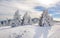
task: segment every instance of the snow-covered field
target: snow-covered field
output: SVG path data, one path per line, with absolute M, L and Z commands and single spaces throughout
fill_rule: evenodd
M 42 27 L 31 25 L 26 25 L 28 26 L 23 26 L 15 27 L 11 28 L 13 27 L 8 26 L 5 28 L 4 26 L 4 30 L 2 26 L 0 29 L 0 38 L 56 38 L 60 38 L 60 26 L 59 25 L 55 25 L 51 27 L 47 27 L 46 29 L 46 27 Z M 46 36 L 47 36 L 48 37 L 46 37 Z

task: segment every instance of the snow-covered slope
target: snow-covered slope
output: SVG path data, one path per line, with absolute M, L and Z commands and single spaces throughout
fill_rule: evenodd
M 60 38 L 60 29 L 59 29 L 55 31 L 49 38 Z
M 42 27 L 31 25 L 26 25 L 28 26 L 24 26 L 14 27 L 15 28 L 10 27 L 6 29 L 0 30 L 0 38 L 41 38 L 39 37 L 43 38 L 44 35 L 44 37 L 47 36 L 49 38 L 60 38 L 59 34 L 60 36 L 60 29 L 59 31 L 60 27 L 59 25 L 55 25 L 51 27 L 47 27 L 46 29 L 46 27 Z
M 60 36 L 60 29 L 59 31 L 60 27 L 59 25 L 55 25 L 55 27 L 54 25 L 49 33 L 49 38 L 58 38 L 59 35 L 59 38 L 60 38 L 59 34 Z M 55 35 L 56 35 L 56 36 L 55 37 Z
M 33 38 L 34 32 L 34 27 L 32 26 L 18 26 L 20 27 L 9 28 L 2 30 L 0 30 L 0 38 L 19 38 L 17 37 L 22 38 L 20 37 L 25 38 Z

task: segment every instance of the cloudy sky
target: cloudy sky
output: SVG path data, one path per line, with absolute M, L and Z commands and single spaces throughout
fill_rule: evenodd
M 23 12 L 28 11 L 31 13 L 29 14 L 33 16 L 31 17 L 37 17 L 41 15 L 39 14 L 43 13 L 41 12 L 47 8 L 48 9 L 48 13 L 54 18 L 54 20 L 60 21 L 60 0 L 0 0 L 0 20 L 3 20 L 8 18 L 9 19 L 13 18 L 13 16 L 16 10 L 18 9 Z M 22 14 L 24 13 L 19 12 Z

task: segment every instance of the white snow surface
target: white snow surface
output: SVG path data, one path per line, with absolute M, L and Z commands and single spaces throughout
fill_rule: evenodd
M 4 30 L 2 26 L 0 29 L 0 38 L 46 38 L 47 35 L 47 38 L 60 38 L 60 26 L 59 25 L 55 25 L 51 27 L 46 27 L 48 28 L 44 27 L 37 26 L 31 25 L 27 25 L 23 26 L 13 27 L 13 28 L 9 26 L 8 25 L 5 30 L 5 27 Z

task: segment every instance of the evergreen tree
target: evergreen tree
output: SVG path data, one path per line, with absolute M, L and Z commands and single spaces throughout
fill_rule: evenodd
M 27 25 L 31 24 L 31 19 L 30 15 L 26 12 L 23 17 L 22 24 L 23 25 Z
M 42 26 L 49 26 L 53 25 L 52 22 L 53 24 L 53 19 L 50 15 L 49 17 L 48 10 L 44 10 L 42 15 L 39 21 L 39 25 Z
M 21 25 L 21 17 L 20 16 L 22 15 L 19 15 L 19 10 L 17 10 L 14 15 L 14 24 L 15 22 L 16 26 Z

